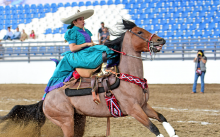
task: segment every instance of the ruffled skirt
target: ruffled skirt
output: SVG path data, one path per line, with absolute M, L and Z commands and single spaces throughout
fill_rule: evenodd
M 85 68 L 92 69 L 96 68 L 103 63 L 102 57 L 102 53 L 105 51 L 107 54 L 107 58 L 112 58 L 114 53 L 114 52 L 107 47 L 108 46 L 100 45 L 94 45 L 96 46 L 85 48 L 85 49 L 72 53 L 74 52 L 69 51 L 62 54 L 64 57 L 58 64 L 52 76 L 49 81 L 45 90 L 46 93 L 50 92 L 52 90 L 63 86 L 64 85 L 63 82 L 65 82 L 69 81 L 72 76 L 72 74 L 76 67 L 77 68 Z

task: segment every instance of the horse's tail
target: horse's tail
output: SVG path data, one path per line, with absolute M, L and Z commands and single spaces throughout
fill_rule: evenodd
M 10 112 L 6 115 L 4 116 L 0 116 L 0 123 L 4 122 L 8 120 L 11 122 L 18 124 L 27 125 L 31 122 L 36 123 L 38 127 L 42 127 L 44 124 L 46 120 L 45 115 L 44 115 L 42 107 L 43 107 L 43 100 L 35 104 L 27 105 L 18 105 L 14 106 Z

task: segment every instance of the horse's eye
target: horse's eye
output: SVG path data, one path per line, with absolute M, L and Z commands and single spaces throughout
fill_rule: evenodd
M 138 31 L 138 34 L 142 34 L 142 31 Z

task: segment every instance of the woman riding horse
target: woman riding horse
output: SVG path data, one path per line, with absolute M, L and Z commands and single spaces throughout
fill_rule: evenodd
M 141 56 L 141 52 L 157 52 L 161 50 L 166 41 L 162 38 L 143 29 L 138 27 L 132 22 L 123 20 L 123 28 L 121 28 L 127 32 L 122 32 L 118 38 L 110 42 L 104 43 L 110 48 L 121 53 L 118 68 L 120 74 L 129 74 L 130 76 L 126 75 L 126 80 L 121 80 L 120 84 L 117 88 L 112 90 L 112 92 L 119 103 L 119 106 L 123 114 L 131 116 L 142 124 L 158 137 L 164 137 L 156 126 L 151 122 L 150 118 L 156 119 L 162 123 L 170 137 L 178 137 L 175 132 L 172 126 L 169 124 L 164 116 L 153 109 L 148 103 L 149 95 L 149 91 L 146 91 L 141 87 L 133 83 L 134 81 L 139 82 L 134 77 L 130 77 L 131 75 L 141 79 L 143 79 L 143 64 Z M 38 130 L 38 134 L 40 137 L 40 130 L 44 123 L 45 123 L 46 117 L 52 122 L 61 128 L 65 137 L 83 137 L 86 120 L 86 116 L 99 117 L 112 117 L 106 104 L 105 93 L 99 93 L 101 103 L 98 105 L 91 100 L 92 95 L 82 96 L 76 96 L 70 97 L 66 96 L 64 87 L 52 91 L 46 96 L 45 100 L 42 100 L 35 104 L 27 105 L 15 105 L 8 114 L 4 116 L 0 116 L 0 123 L 10 119 L 13 124 L 27 125 L 33 121 L 35 125 L 34 131 Z M 90 38 L 91 34 L 87 29 L 83 30 L 84 23 L 84 19 L 87 18 L 93 14 L 93 10 L 88 10 L 90 15 L 86 14 L 85 16 L 80 15 L 85 12 L 83 12 L 78 16 L 74 15 L 70 18 L 62 19 L 64 23 L 75 25 L 72 29 L 68 30 L 64 37 L 70 44 L 70 49 L 75 52 L 66 52 L 64 57 L 58 65 L 51 80 L 54 82 L 48 85 L 52 88 L 48 88 L 47 91 L 61 86 L 62 82 L 71 77 L 73 69 L 77 67 L 92 68 L 98 67 L 97 66 L 102 63 L 101 55 L 104 50 L 107 53 L 109 58 L 114 58 L 113 52 L 105 46 L 101 45 L 91 46 L 94 45 Z
M 65 39 L 69 44 L 70 51 L 63 53 L 64 57 L 59 63 L 56 68 L 54 72 L 52 77 L 50 79 L 45 90 L 46 94 L 47 93 L 52 90 L 64 86 L 63 82 L 65 82 L 69 81 L 73 74 L 74 69 L 77 68 L 85 68 L 92 69 L 96 68 L 101 64 L 103 63 L 102 57 L 102 53 L 105 52 L 107 53 L 107 58 L 111 58 L 114 52 L 104 45 L 95 45 L 91 39 L 92 34 L 89 30 L 84 28 L 85 23 L 84 20 L 92 16 L 94 12 L 94 10 L 88 10 L 81 12 L 79 11 L 75 14 L 66 18 L 62 18 L 61 21 L 65 24 L 72 24 L 68 26 L 69 30 L 66 32 L 64 37 Z M 103 65 L 103 67 L 105 66 L 107 65 Z

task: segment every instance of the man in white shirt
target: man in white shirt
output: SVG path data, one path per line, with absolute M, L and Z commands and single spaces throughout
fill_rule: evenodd
M 16 31 L 14 34 L 11 39 L 20 39 L 21 36 L 21 32 L 19 32 L 19 28 L 17 26 Z
M 5 40 L 9 39 L 12 39 L 13 34 L 10 29 L 10 27 L 8 27 L 8 29 L 7 33 L 4 37 L 3 39 Z

